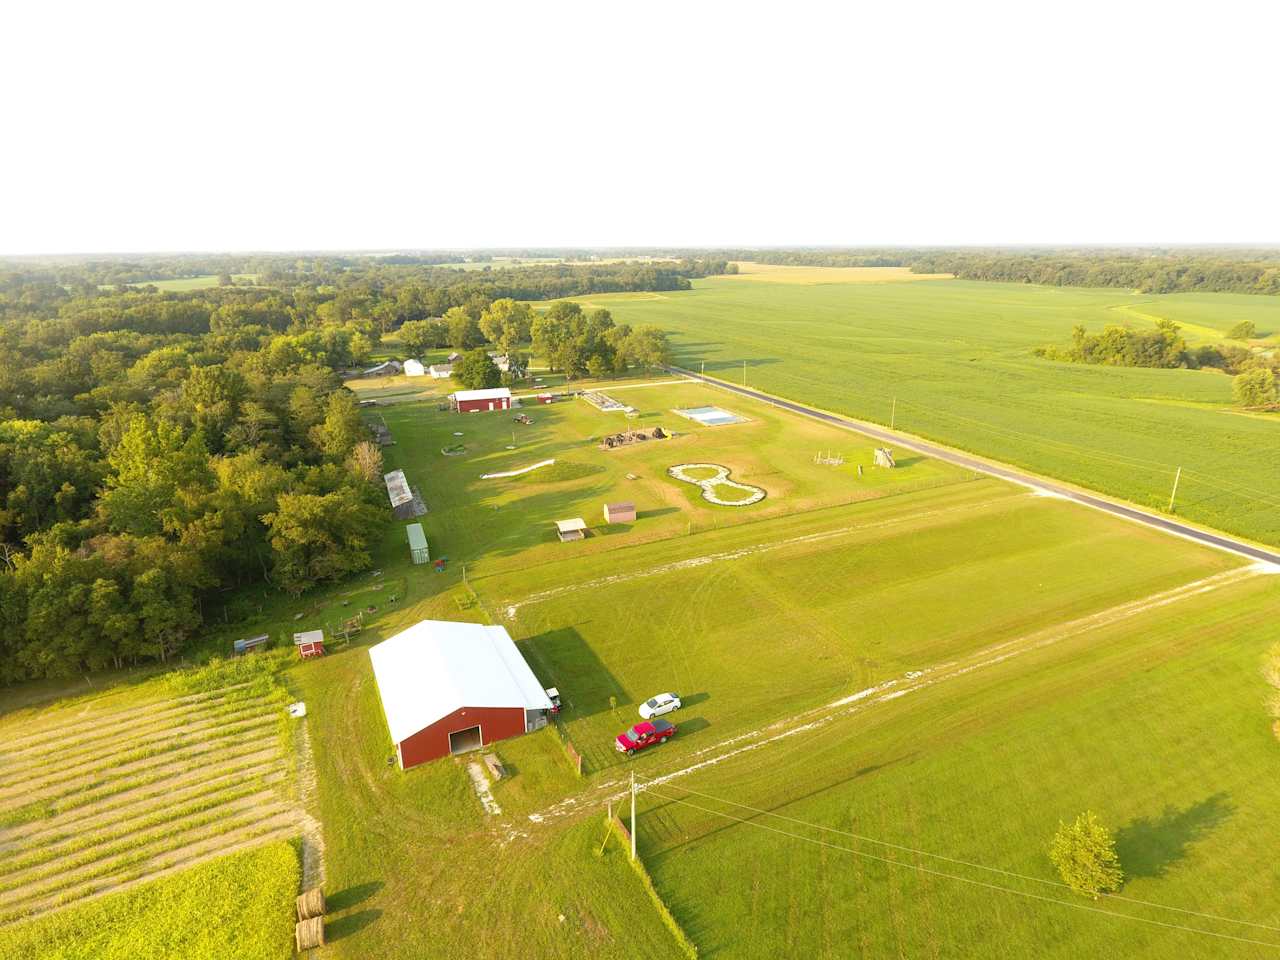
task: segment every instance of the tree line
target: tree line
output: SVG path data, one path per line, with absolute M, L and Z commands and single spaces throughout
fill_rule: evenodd
M 243 589 L 261 583 L 295 594 L 367 567 L 387 516 L 380 455 L 341 376 L 370 361 L 388 331 L 417 322 L 432 330 L 437 308 L 452 342 L 516 354 L 526 342 L 572 376 L 660 364 L 670 351 L 661 330 L 615 325 L 607 311 L 584 312 L 577 304 L 557 304 L 543 316 L 511 296 L 492 298 L 486 291 L 513 291 L 506 279 L 426 265 L 353 262 L 331 266 L 316 258 L 262 282 L 269 263 L 219 262 L 227 271 L 259 273 L 258 284 L 175 292 L 100 284 L 101 264 L 23 264 L 0 273 L 0 680 L 7 682 L 171 659 L 191 647 L 208 615 L 245 616 L 251 611 Z M 605 285 L 683 284 L 705 265 L 663 268 L 602 265 L 600 272 L 533 267 L 507 271 L 521 294 Z M 205 270 L 212 261 L 184 267 Z
M 1221 250 L 1198 252 L 1162 251 L 1138 252 L 1051 251 L 1034 254 L 1022 252 L 970 252 L 948 251 L 923 254 L 912 258 L 908 266 L 917 273 L 950 273 L 963 279 L 1063 286 L 1122 288 L 1155 294 L 1198 291 L 1280 295 L 1280 250 L 1237 251 Z

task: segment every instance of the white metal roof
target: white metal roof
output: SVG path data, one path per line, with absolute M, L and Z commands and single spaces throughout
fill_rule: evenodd
M 324 634 L 322 630 L 312 630 L 294 634 L 294 641 L 295 645 L 302 645 L 308 643 L 324 643 Z
M 569 532 L 586 530 L 586 522 L 581 518 L 575 518 L 571 519 L 555 521 L 557 528 L 561 532 Z
M 483 400 L 511 398 L 510 388 L 502 387 L 486 389 L 457 391 L 452 396 L 455 401 Z
M 550 710 L 553 705 L 504 627 L 447 621 L 425 620 L 370 648 L 369 653 L 391 736 L 397 744 L 462 707 L 507 707 Z
M 384 480 L 391 505 L 397 507 L 409 502 L 414 498 L 402 470 L 397 470 L 384 474 Z

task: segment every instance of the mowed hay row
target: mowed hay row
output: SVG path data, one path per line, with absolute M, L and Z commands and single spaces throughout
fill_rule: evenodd
M 151 860 L 278 816 L 288 816 L 296 821 L 296 814 L 281 798 L 277 788 L 257 785 L 246 797 L 219 804 L 211 809 L 201 808 L 187 816 L 176 810 L 174 817 L 145 829 L 104 835 L 102 844 L 88 843 L 73 853 L 50 860 L 42 857 L 40 850 L 26 860 L 36 861 L 28 865 L 20 860 L 18 864 L 22 869 L 0 876 L 0 898 L 10 905 L 47 896 L 85 881 L 107 877 Z
M 0 862 L 0 884 L 10 874 L 73 855 L 84 850 L 114 843 L 158 826 L 175 824 L 183 819 L 283 786 L 286 770 L 278 763 L 256 774 L 224 778 L 204 788 L 197 786 L 182 793 L 142 803 L 119 807 L 112 812 L 89 823 L 81 822 L 69 827 L 48 820 L 46 829 L 33 832 L 14 843 Z
M 253 700 L 239 701 L 203 710 L 189 710 L 179 713 L 166 714 L 164 718 L 115 732 L 54 745 L 38 751 L 29 751 L 18 757 L 7 755 L 0 756 L 0 795 L 17 781 L 26 782 L 26 772 L 34 769 L 47 771 L 53 763 L 62 768 L 77 766 L 102 755 L 106 749 L 117 755 L 126 743 L 131 749 L 139 749 L 149 745 L 171 741 L 176 734 L 190 735 L 268 713 L 281 703 L 277 698 L 257 698 Z
M 284 691 L 250 683 L 178 697 L 161 697 L 141 706 L 134 699 L 117 711 L 99 712 L 88 724 L 59 710 L 0 765 L 0 826 L 0 922 L 7 922 L 55 909 L 248 845 L 298 834 L 300 822 L 289 737 L 284 736 Z M 23 730 L 40 723 L 39 714 L 23 718 Z
M 134 725 L 138 718 L 161 719 L 171 713 L 187 710 L 202 710 L 218 704 L 241 699 L 261 697 L 263 693 L 250 691 L 251 683 L 242 683 L 217 690 L 178 695 L 144 702 L 128 701 L 124 706 L 103 709 L 102 702 L 119 698 L 114 695 L 105 695 L 77 709 L 78 702 L 42 711 L 38 708 L 24 710 L 0 720 L 0 735 L 5 738 L 0 757 L 18 756 L 31 751 L 38 751 L 90 736 L 111 736 Z M 19 735 L 18 730 L 29 731 L 34 728 L 34 732 Z
M 129 747 L 117 753 L 102 756 L 93 763 L 52 770 L 47 776 L 27 782 L 19 782 L 0 790 L 0 814 L 18 797 L 35 800 L 54 795 L 64 795 L 67 789 L 74 791 L 78 784 L 105 783 L 127 775 L 214 751 L 226 739 L 238 737 L 268 737 L 280 719 L 275 712 L 260 714 L 252 718 L 195 735 L 175 737 L 168 741 L 141 747 Z
M 143 792 L 146 788 L 185 782 L 194 777 L 203 777 L 209 770 L 241 766 L 266 750 L 276 757 L 281 757 L 281 743 L 274 738 L 266 737 L 256 741 L 219 741 L 206 749 L 189 752 L 181 756 L 168 755 L 142 770 L 127 771 L 118 776 L 106 776 L 90 782 L 74 784 L 57 793 L 48 794 L 19 806 L 0 809 L 0 822 L 14 824 L 3 832 L 4 837 L 12 836 L 8 831 L 46 819 L 57 818 L 73 811 L 87 817 L 107 801 L 116 801 Z
M 117 819 L 127 810 L 132 815 L 157 799 L 163 803 L 179 803 L 196 794 L 219 787 L 225 782 L 267 775 L 287 768 L 277 743 L 247 753 L 233 752 L 211 761 L 207 757 L 181 768 L 147 777 L 145 783 L 122 782 L 97 793 L 70 798 L 56 806 L 50 805 L 48 815 L 7 829 L 0 833 L 0 843 L 14 844 L 14 850 L 27 843 L 28 838 L 39 835 L 44 843 L 44 836 L 73 828 L 77 831 L 91 830 Z
M 223 830 L 160 849 L 93 871 L 85 871 L 72 880 L 47 884 L 38 895 L 21 899 L 3 897 L 4 907 L 0 909 L 0 925 L 5 925 L 121 890 L 181 870 L 187 869 L 217 857 L 274 841 L 296 837 L 301 830 L 296 810 L 265 816 L 256 814 L 225 825 Z

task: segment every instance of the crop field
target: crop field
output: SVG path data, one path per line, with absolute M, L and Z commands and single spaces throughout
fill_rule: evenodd
M 0 905 L 0 927 L 86 901 L 251 846 L 300 834 L 300 817 L 293 780 L 294 754 L 283 708 L 284 694 L 265 669 L 265 660 L 223 675 L 216 669 L 183 673 L 43 708 L 22 710 L 0 717 Z
M 725 281 L 734 282 L 739 281 L 794 284 L 847 284 L 907 282 L 950 278 L 951 274 L 926 274 L 914 273 L 907 267 L 850 267 L 840 268 L 776 265 L 747 262 L 737 262 L 739 273 L 721 275 L 706 279 L 715 282 Z
M 1122 291 L 984 283 L 953 280 L 912 283 L 756 283 L 713 278 L 695 282 L 695 289 L 646 299 L 597 295 L 583 299 L 611 310 L 617 322 L 657 325 L 672 332 L 679 363 L 738 383 L 743 379 L 759 389 L 900 429 L 1161 510 L 1168 507 L 1176 470 L 1183 468 L 1174 508 L 1181 517 L 1273 545 L 1280 544 L 1280 492 L 1276 486 L 1280 415 L 1246 414 L 1231 405 L 1231 378 L 1217 371 L 1165 370 L 1079 365 L 1039 359 L 1031 354 L 1037 346 L 1070 343 L 1072 326 L 1080 322 L 1095 331 L 1112 322 L 1147 329 L 1163 316 L 1184 324 L 1190 342 L 1217 340 L 1238 320 L 1254 320 L 1264 346 L 1280 336 L 1280 304 L 1276 298 L 1220 294 L 1132 295 Z
M 80 960 L 221 960 L 231 957 L 259 960 L 286 960 L 293 956 L 293 905 L 300 881 L 299 857 L 294 845 L 286 841 L 273 841 L 205 862 L 190 870 L 179 872 L 119 892 L 0 930 L 0 958 Z

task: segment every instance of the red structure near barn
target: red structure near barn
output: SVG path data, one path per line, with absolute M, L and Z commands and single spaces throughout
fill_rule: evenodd
M 387 724 L 402 770 L 427 761 L 471 750 L 545 726 L 553 705 L 504 627 L 427 619 L 369 649 Z
M 510 390 L 506 387 L 487 389 L 458 391 L 450 395 L 449 399 L 452 407 L 455 411 L 464 413 L 500 410 L 509 410 L 512 405 L 512 398 Z

